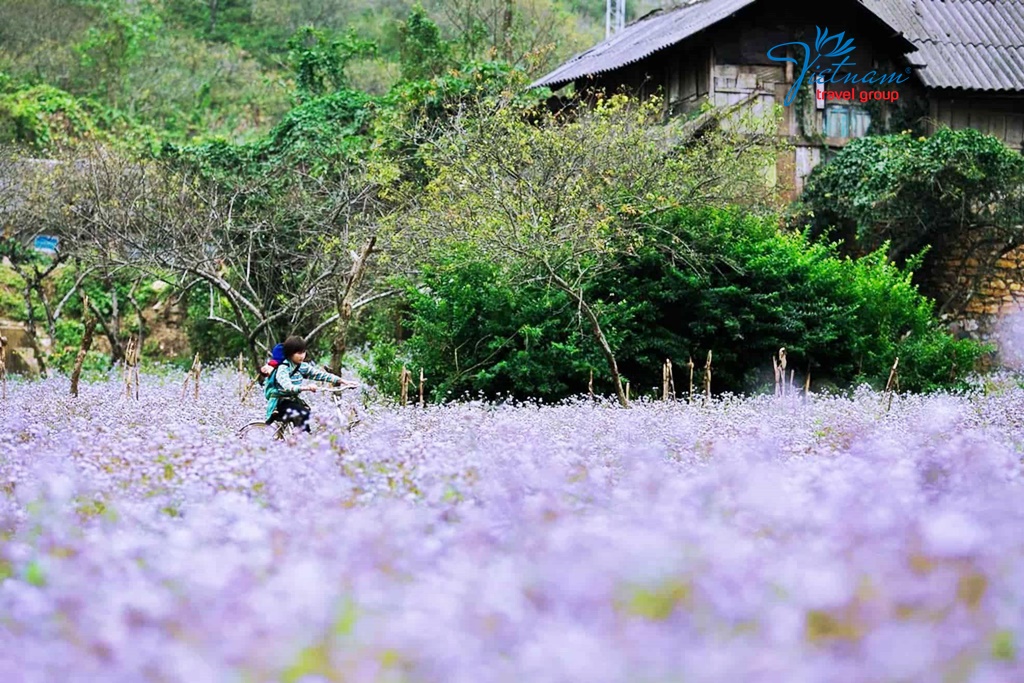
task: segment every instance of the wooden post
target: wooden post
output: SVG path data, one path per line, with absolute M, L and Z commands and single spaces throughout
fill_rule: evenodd
M 693 379 L 694 375 L 694 362 L 690 356 L 688 361 L 689 371 L 689 402 L 692 403 L 693 401 L 694 387 Z
M 773 367 L 775 378 L 775 395 L 784 397 L 788 394 L 786 383 L 786 374 L 787 360 L 785 346 L 779 349 L 777 361 L 773 355 Z
M 630 382 L 626 380 L 625 387 L 625 394 L 627 407 L 629 406 L 630 398 Z
M 194 362 L 195 373 L 194 382 L 194 400 L 198 401 L 200 390 L 200 383 L 202 364 L 197 352 Z
M 425 408 L 424 391 L 424 375 L 423 370 L 421 367 L 419 382 L 419 408 Z
M 198 401 L 199 395 L 199 385 L 201 370 L 201 363 L 198 351 L 195 355 L 193 363 L 191 368 L 186 375 L 183 385 L 182 392 L 182 401 L 185 398 L 190 380 L 194 383 L 194 399 Z
M 885 392 L 888 396 L 887 413 L 890 410 L 892 401 L 893 390 L 898 391 L 899 389 L 898 372 L 898 357 L 896 357 L 893 365 L 886 385 Z
M 134 337 L 130 337 L 125 348 L 124 361 L 124 376 L 126 391 L 126 397 L 130 400 L 133 396 L 133 386 L 135 400 L 139 400 L 139 374 L 138 370 L 139 360 L 139 350 L 138 341 Z
M 675 400 L 676 397 L 675 392 L 673 372 L 672 364 L 670 359 L 666 359 L 665 364 L 663 367 L 663 400 Z
M 3 336 L 0 336 L 0 387 L 2 387 L 0 397 L 2 400 L 6 401 L 7 395 L 6 386 L 6 375 L 7 337 Z
M 593 370 L 591 367 L 589 375 L 588 390 L 589 400 L 592 401 L 594 400 L 593 383 Z
M 809 394 L 811 380 L 811 376 L 810 367 L 809 365 L 805 379 L 803 397 L 805 403 Z
M 76 357 L 71 378 L 71 397 L 77 397 L 79 392 L 79 383 L 82 367 L 86 356 L 92 344 L 94 334 L 97 323 L 96 317 L 89 314 L 89 306 L 88 297 L 83 296 L 83 315 L 85 318 L 85 329 L 80 348 Z
M 240 402 L 244 402 L 244 399 L 246 391 L 246 381 L 244 369 L 244 354 L 240 353 L 238 357 L 238 361 L 237 365 L 238 369 L 239 387 L 238 387 Z
M 712 355 L 712 351 L 709 349 L 705 367 L 705 375 L 704 379 L 705 389 L 705 401 L 709 401 L 711 397 L 711 375 Z
M 778 350 L 778 363 L 779 367 L 782 371 L 782 395 L 784 396 L 789 393 L 785 384 L 785 348 L 784 346 Z M 790 376 L 792 380 L 793 377 L 793 372 L 791 370 Z
M 408 387 L 412 380 L 410 371 L 404 365 L 400 374 L 400 385 L 401 389 L 400 396 L 400 405 L 403 407 L 407 405 L 408 397 Z

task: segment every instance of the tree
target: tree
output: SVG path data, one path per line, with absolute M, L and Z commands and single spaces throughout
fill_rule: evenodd
M 466 109 L 452 121 L 450 129 L 430 143 L 426 151 L 427 165 L 437 173 L 403 221 L 425 252 L 469 246 L 469 257 L 505 265 L 512 279 L 540 282 L 569 296 L 601 352 L 621 404 L 627 405 L 614 349 L 606 336 L 598 306 L 586 296 L 584 284 L 616 265 L 616 255 L 636 252 L 641 237 L 634 227 L 651 216 L 672 207 L 711 202 L 767 201 L 771 194 L 761 170 L 775 157 L 769 120 L 742 136 L 715 128 L 687 138 L 674 126 L 655 125 L 661 118 L 660 102 L 639 104 L 622 95 L 598 100 L 594 108 L 581 110 L 575 117 L 525 107 L 519 99 L 509 96 Z M 694 268 L 704 267 L 701 257 L 682 242 L 669 242 L 676 258 Z
M 450 45 L 441 39 L 438 27 L 427 15 L 421 6 L 417 5 L 412 11 L 406 21 L 401 25 L 399 33 L 401 38 L 400 59 L 402 79 L 409 81 L 425 80 L 442 74 L 452 63 Z
M 261 361 L 260 353 L 292 331 L 304 331 L 312 339 L 341 319 L 346 327 L 353 311 L 366 304 L 366 278 L 374 243 L 362 216 L 371 217 L 374 185 L 361 176 L 314 178 L 298 173 L 306 185 L 293 187 L 290 195 L 276 197 L 277 212 L 270 212 L 252 198 L 267 190 L 268 180 L 251 180 L 229 189 L 194 172 L 135 160 L 98 148 L 88 157 L 60 165 L 60 173 L 50 175 L 48 192 L 27 203 L 22 212 L 32 212 L 36 231 L 43 225 L 61 237 L 60 260 L 74 255 L 81 266 L 114 287 L 113 276 L 128 270 L 171 280 L 183 291 L 201 285 L 210 289 L 209 319 L 236 331 L 249 349 L 254 364 Z M 105 326 L 115 352 L 120 347 L 118 295 L 112 290 Z
M 802 196 L 814 232 L 845 240 L 849 251 L 865 254 L 887 244 L 889 258 L 901 263 L 931 247 L 930 259 L 956 245 L 962 245 L 983 264 L 975 276 L 987 278 L 997 258 L 1024 244 L 1024 157 L 993 137 L 972 129 L 957 130 L 941 129 L 930 137 L 914 138 L 906 134 L 861 138 L 850 143 L 829 162 L 816 168 L 809 178 Z M 962 290 L 950 294 L 941 306 L 943 311 L 957 302 Z M 934 269 L 935 261 L 930 260 L 926 271 Z
M 300 101 L 305 101 L 340 90 L 348 84 L 344 66 L 356 56 L 372 54 L 375 49 L 374 43 L 360 39 L 351 32 L 341 37 L 331 38 L 326 32 L 307 26 L 296 32 L 288 42 L 288 59 L 295 73 L 298 97 Z
M 542 71 L 560 60 L 597 42 L 602 36 L 598 24 L 603 27 L 603 20 L 580 29 L 580 18 L 568 10 L 563 3 L 556 0 L 435 0 L 430 7 L 436 7 L 436 14 L 453 36 L 453 41 L 460 46 L 462 58 L 466 60 L 485 59 L 500 59 L 513 65 Z

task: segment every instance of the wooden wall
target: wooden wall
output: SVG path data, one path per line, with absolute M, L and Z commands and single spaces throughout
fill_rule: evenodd
M 950 94 L 940 93 L 932 96 L 930 114 L 932 130 L 943 125 L 954 129 L 973 128 L 1001 139 L 1010 147 L 1019 150 L 1024 149 L 1024 96 L 1010 97 L 995 97 L 971 93 Z

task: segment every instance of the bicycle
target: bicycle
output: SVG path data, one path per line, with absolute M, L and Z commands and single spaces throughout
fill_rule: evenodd
M 329 396 L 339 423 L 342 429 L 349 432 L 362 421 L 358 416 L 354 406 L 350 406 L 347 418 L 343 413 L 343 403 L 341 399 L 343 393 L 350 389 L 361 388 L 361 385 L 347 385 L 345 386 L 328 388 L 323 390 Z M 243 439 L 253 432 L 261 432 L 268 429 L 273 429 L 273 440 L 282 440 L 296 431 L 295 425 L 287 420 L 268 424 L 264 421 L 254 421 L 246 424 L 237 431 L 236 435 Z

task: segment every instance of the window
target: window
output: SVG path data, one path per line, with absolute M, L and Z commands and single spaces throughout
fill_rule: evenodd
M 824 113 L 824 134 L 828 137 L 853 138 L 866 136 L 870 123 L 870 115 L 867 110 L 858 105 L 850 103 L 827 103 Z

